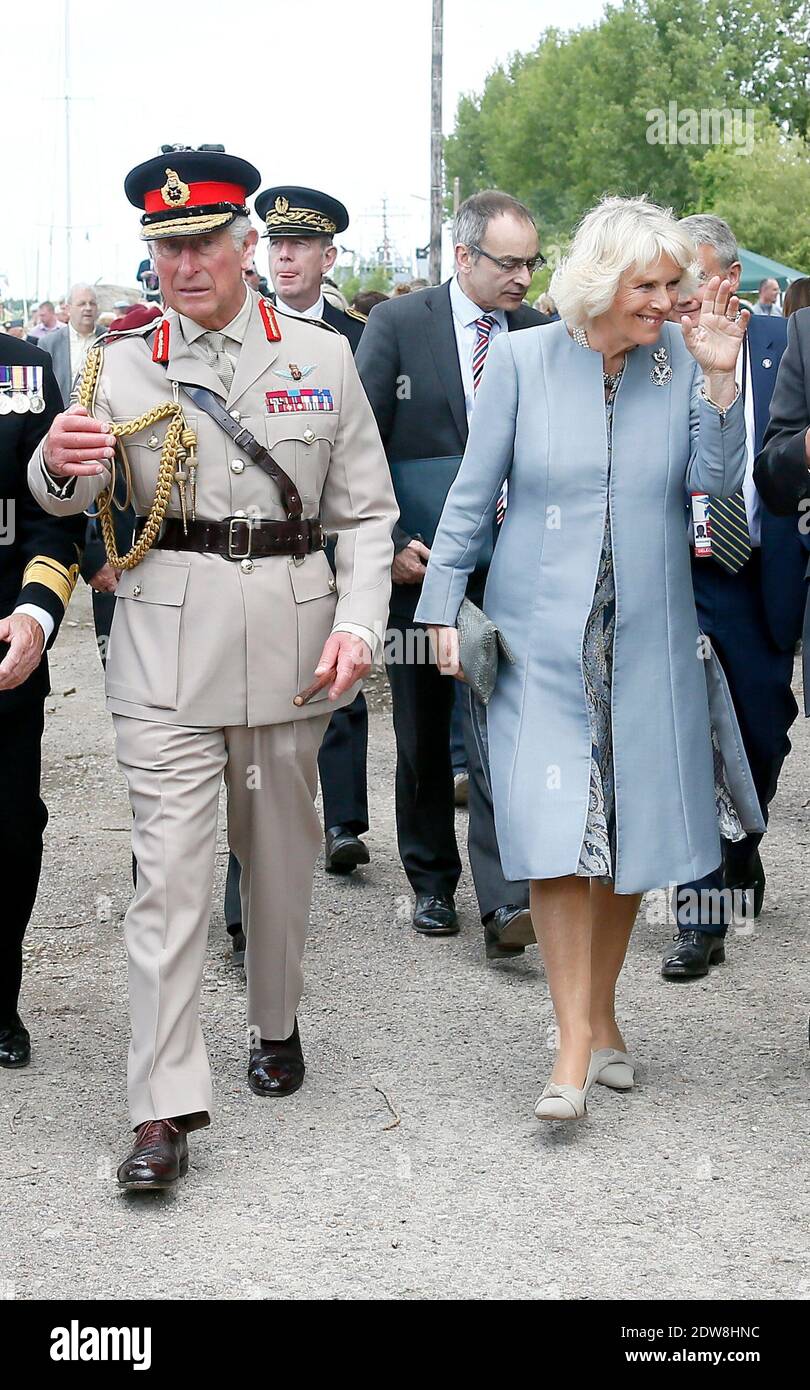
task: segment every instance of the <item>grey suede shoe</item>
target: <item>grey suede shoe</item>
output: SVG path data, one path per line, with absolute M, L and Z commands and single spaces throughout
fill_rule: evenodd
M 612 1048 L 604 1048 L 594 1052 L 591 1057 L 595 1072 L 594 1080 L 598 1083 L 617 1090 L 630 1090 L 634 1084 L 635 1065 L 628 1054 Z

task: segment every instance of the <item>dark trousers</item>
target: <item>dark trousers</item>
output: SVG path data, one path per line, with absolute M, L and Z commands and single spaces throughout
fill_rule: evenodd
M 347 826 L 356 836 L 368 830 L 367 768 L 368 716 L 365 698 L 361 690 L 350 705 L 334 712 L 330 721 L 319 753 L 318 768 L 323 800 L 324 824 L 327 829 L 337 825 Z
M 744 568 L 733 577 L 710 559 L 691 561 L 699 625 L 709 638 L 726 675 L 763 815 L 767 822 L 769 804 L 775 794 L 780 770 L 790 747 L 788 732 L 799 710 L 791 690 L 794 652 L 778 650 L 769 634 L 762 596 L 760 551 L 756 548 Z M 762 834 L 749 834 L 740 843 L 723 842 L 723 864 L 711 874 L 678 888 L 694 890 L 679 901 L 678 924 L 683 930 L 691 927 L 725 936 L 728 925 L 728 903 L 710 891 L 752 881 L 759 869 L 759 846 Z
M 396 813 L 399 854 L 414 893 L 453 896 L 462 870 L 456 839 L 450 733 L 457 681 L 440 675 L 434 663 L 402 660 L 387 661 L 393 706 L 393 718 L 397 752 L 396 787 Z M 528 884 L 505 881 L 496 839 L 491 798 L 471 722 L 469 699 L 463 701 L 464 738 L 470 779 L 468 850 L 481 917 L 506 904 L 528 904 Z M 424 632 L 408 618 L 390 614 L 386 644 L 391 653 L 402 656 L 424 651 Z
M 451 719 L 450 748 L 451 752 L 451 763 L 454 776 L 467 771 L 467 758 L 464 734 L 464 725 L 465 717 L 464 708 L 469 693 L 466 687 L 460 682 L 456 682 L 455 698 L 453 704 Z
M 41 744 L 44 722 L 44 699 L 39 699 L 18 709 L 0 713 L 0 874 L 3 902 L 0 930 L 0 1028 L 12 1023 L 17 1009 L 22 977 L 22 941 L 35 903 L 41 868 L 44 830 L 48 819 L 46 808 L 40 796 Z

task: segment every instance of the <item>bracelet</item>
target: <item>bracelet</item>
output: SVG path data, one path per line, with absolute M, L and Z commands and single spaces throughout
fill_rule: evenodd
M 735 383 L 735 395 L 733 401 L 727 406 L 720 406 L 709 397 L 704 384 L 701 384 L 698 393 L 700 398 L 720 414 L 722 420 L 740 397 L 740 388 L 739 384 Z

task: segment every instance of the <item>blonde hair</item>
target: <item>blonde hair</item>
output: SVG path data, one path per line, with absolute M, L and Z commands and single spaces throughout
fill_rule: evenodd
M 562 318 L 574 327 L 582 327 L 611 308 L 622 278 L 628 271 L 654 266 L 663 256 L 669 256 L 684 272 L 682 286 L 685 291 L 692 289 L 696 282 L 691 268 L 696 260 L 696 248 L 688 233 L 675 218 L 672 210 L 659 207 L 642 196 L 635 198 L 606 197 L 584 216 L 577 229 L 569 252 L 554 272 L 549 289 Z

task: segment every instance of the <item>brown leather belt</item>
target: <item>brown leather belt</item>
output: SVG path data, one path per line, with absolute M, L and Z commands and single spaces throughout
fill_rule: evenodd
M 153 548 L 176 551 L 192 551 L 218 554 L 232 561 L 287 555 L 300 558 L 325 547 L 326 537 L 319 522 L 302 519 L 283 522 L 260 518 L 232 517 L 222 521 L 189 521 L 185 529 L 180 518 L 170 518 L 165 521 Z M 136 538 L 144 526 L 144 517 L 136 520 Z

